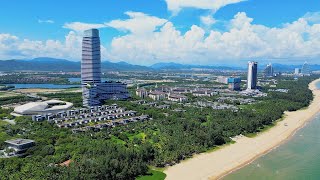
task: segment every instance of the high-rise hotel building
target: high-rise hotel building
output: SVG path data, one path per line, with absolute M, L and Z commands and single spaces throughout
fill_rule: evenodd
M 81 73 L 82 83 L 88 84 L 99 83 L 101 82 L 101 59 L 100 46 L 100 42 L 99 31 L 96 29 L 92 29 L 84 32 L 84 35 L 82 43 L 82 56 L 81 69 Z
M 99 31 L 96 29 L 85 30 L 82 43 L 82 51 L 81 72 L 81 76 L 83 95 L 82 93 L 83 101 L 83 106 L 91 107 L 92 106 L 99 106 L 103 104 L 105 100 L 111 100 L 109 99 L 118 100 L 123 100 L 129 98 L 129 94 L 127 89 L 127 85 L 125 83 L 109 81 L 105 82 L 101 82 L 101 63 L 100 42 Z
M 273 77 L 274 75 L 274 70 L 271 63 L 270 63 L 265 67 L 264 72 L 264 77 Z
M 247 88 L 248 90 L 255 89 L 256 89 L 257 85 L 257 81 L 258 63 L 256 62 L 248 62 L 248 67 L 247 84 Z
M 304 75 L 310 75 L 311 74 L 310 65 L 309 66 L 308 62 L 305 62 L 302 67 L 301 69 L 301 73 Z

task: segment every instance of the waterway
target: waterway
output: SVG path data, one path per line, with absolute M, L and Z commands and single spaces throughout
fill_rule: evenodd
M 259 158 L 250 164 L 235 172 L 223 178 L 223 180 L 257 180 L 255 179 L 264 180 L 300 180 L 304 179 L 313 180 L 320 180 L 320 114 L 319 114 L 303 128 L 298 131 L 289 141 L 284 144 L 273 150 L 269 153 Z M 317 84 L 318 89 L 320 89 L 320 83 Z
M 55 84 L 7 84 L 5 85 L 10 85 L 15 86 L 15 89 L 26 89 L 37 88 L 54 89 L 65 89 L 75 87 L 80 87 L 80 85 L 71 85 Z
M 37 88 L 54 89 L 64 89 L 76 87 L 80 87 L 82 85 L 78 84 L 73 85 L 59 84 L 7 84 L 5 85 L 10 85 L 15 86 L 15 89 L 26 89 Z M 81 82 L 81 78 L 68 78 L 69 82 L 72 83 L 79 83 Z M 118 81 L 118 79 L 114 79 L 102 78 L 102 81 L 109 81 L 113 80 L 114 81 Z

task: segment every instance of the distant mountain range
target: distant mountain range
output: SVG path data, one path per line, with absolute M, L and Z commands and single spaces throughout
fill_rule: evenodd
M 41 58 L 37 58 L 29 60 L 0 60 L 0 71 L 70 71 L 80 71 L 81 67 L 81 66 L 80 62 L 71 61 L 63 59 L 58 59 L 42 57 Z M 133 65 L 123 62 L 114 63 L 107 61 L 103 61 L 102 64 L 102 70 L 105 71 L 142 71 L 151 70 L 151 68 L 145 66 Z
M 0 60 L 0 71 L 58 71 L 71 72 L 69 71 L 79 72 L 81 67 L 80 62 L 71 61 L 63 59 L 58 59 L 52 58 L 43 57 L 27 60 Z M 102 61 L 102 71 L 150 71 L 157 70 L 155 71 L 170 70 L 182 70 L 201 69 L 224 70 L 246 70 L 247 67 L 218 66 L 194 65 L 190 65 L 174 63 L 157 63 L 151 66 L 147 66 L 133 65 L 125 62 L 121 62 L 115 63 L 107 61 Z M 274 63 L 273 66 L 276 72 L 283 72 L 294 71 L 295 68 L 301 68 L 302 65 L 288 65 L 278 64 Z M 320 70 L 320 65 L 310 65 L 311 71 Z M 263 64 L 259 65 L 260 72 L 266 66 Z

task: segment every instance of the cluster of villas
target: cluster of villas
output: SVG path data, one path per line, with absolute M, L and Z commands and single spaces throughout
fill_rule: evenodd
M 267 91 L 272 92 L 278 92 L 287 93 L 290 91 L 287 89 L 270 89 Z
M 242 105 L 247 104 L 251 104 L 255 102 L 256 100 L 252 98 L 248 98 L 244 99 L 246 98 L 229 97 L 219 97 L 218 100 L 218 102 L 223 103 L 227 102 L 234 103 L 238 102 L 238 103 Z
M 239 92 L 239 95 L 245 96 L 256 97 L 267 97 L 267 93 L 262 92 L 257 89 L 253 89 L 251 90 L 247 89 L 247 90 Z
M 144 100 L 138 100 L 136 101 L 132 101 L 133 103 L 146 106 L 150 107 L 154 107 L 160 109 L 169 109 L 171 106 L 169 104 L 165 104 L 161 105 L 157 102 L 148 102 Z M 165 102 L 163 103 L 167 103 L 169 102 Z
M 127 117 L 123 119 L 118 119 L 110 121 L 109 119 L 106 123 L 101 123 L 89 126 L 79 127 L 81 128 L 76 128 L 72 129 L 73 134 L 74 133 L 85 132 L 90 130 L 91 131 L 99 131 L 103 129 L 117 127 L 115 126 L 121 125 L 125 125 L 129 123 L 140 122 L 141 122 L 152 119 L 147 115 L 140 115 L 142 116 Z
M 212 109 L 219 110 L 225 110 L 229 109 L 230 110 L 237 111 L 238 109 L 238 107 L 234 105 L 223 103 L 208 101 L 198 101 L 191 104 L 187 104 L 187 106 L 198 108 L 207 107 L 211 107 Z
M 155 89 L 149 90 L 149 91 L 143 88 L 138 88 L 136 91 L 136 95 L 140 97 L 141 98 L 146 98 L 148 97 L 156 101 L 168 99 L 167 100 L 174 102 L 184 102 L 188 101 L 188 96 L 184 95 L 189 93 L 196 97 L 210 97 L 219 94 L 219 92 L 213 89 L 207 88 L 194 88 L 184 87 L 174 88 L 166 86 L 159 87 L 161 88 L 156 87 Z
M 137 111 L 127 110 L 124 108 L 119 107 L 115 104 L 111 105 L 107 105 L 97 106 L 89 108 L 78 108 L 78 109 L 62 111 L 55 114 L 51 113 L 40 115 L 33 115 L 31 120 L 38 121 L 42 121 L 46 120 L 53 123 L 57 124 L 58 127 L 63 128 L 72 128 L 80 126 L 85 126 L 91 124 L 98 128 L 111 127 L 132 122 L 143 121 L 149 119 L 148 115 L 137 116 Z M 107 121 L 107 123 L 102 124 L 102 123 Z

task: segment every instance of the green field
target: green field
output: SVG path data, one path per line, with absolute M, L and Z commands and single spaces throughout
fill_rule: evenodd
M 9 97 L 18 96 L 19 94 L 11 92 L 5 91 L 0 91 L 0 97 Z

